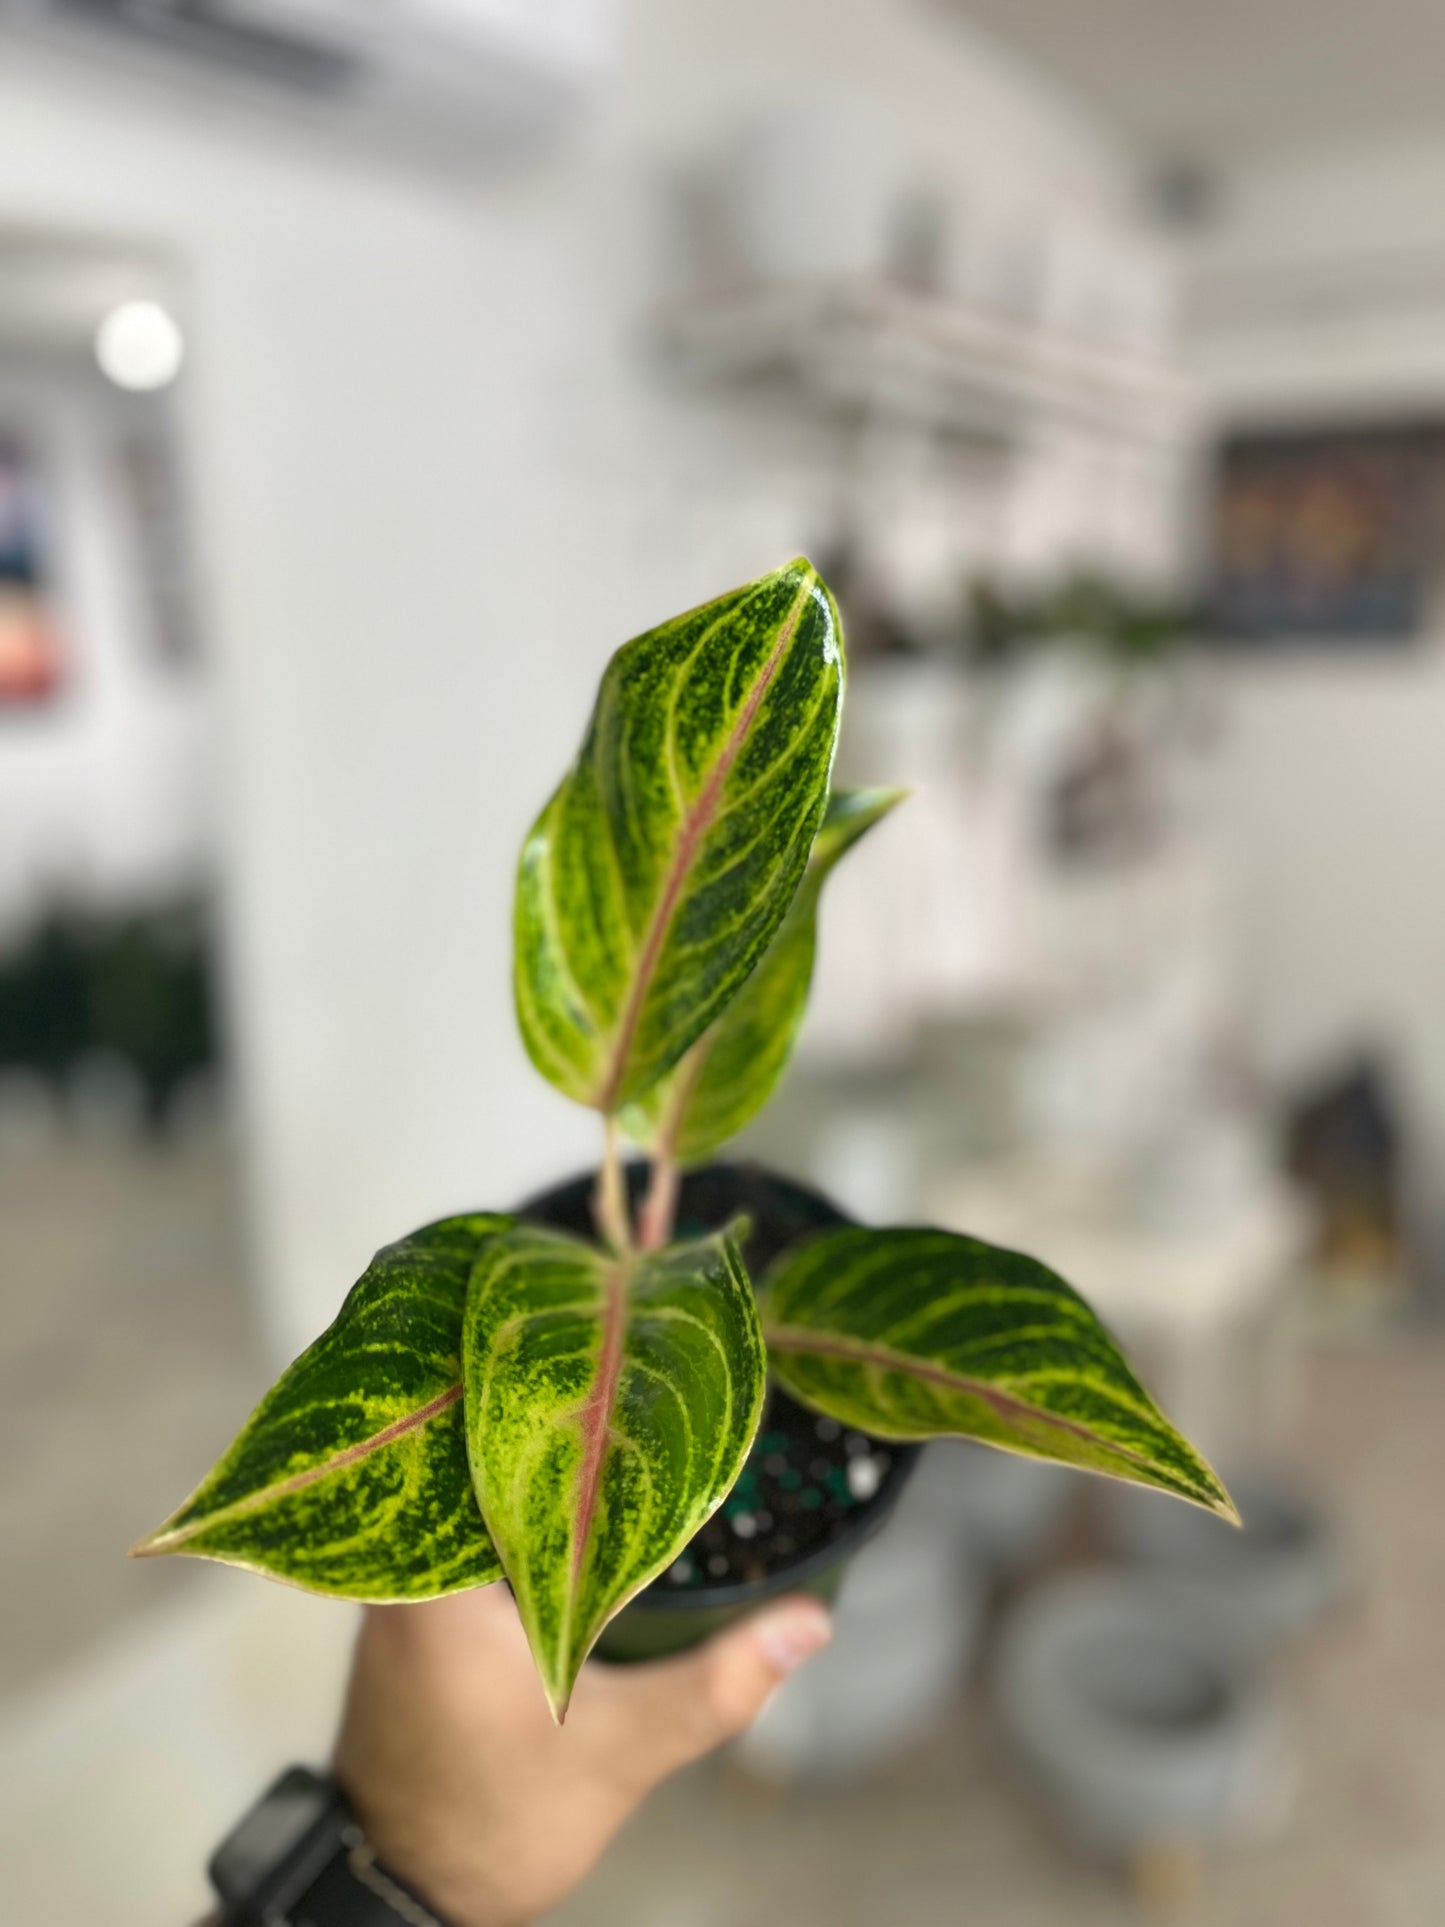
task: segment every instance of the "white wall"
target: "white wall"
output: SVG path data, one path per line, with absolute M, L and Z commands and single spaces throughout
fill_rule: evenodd
M 1218 403 L 1236 418 L 1273 418 L 1438 407 L 1445 392 L 1445 137 L 1421 135 L 1365 144 L 1342 144 L 1242 166 L 1219 183 L 1219 217 L 1191 250 L 1192 360 Z
M 1385 1050 L 1437 1151 L 1445 1144 L 1445 892 L 1438 884 L 1445 804 L 1445 654 L 1437 646 L 1424 660 L 1290 659 L 1234 667 L 1228 675 L 1221 789 L 1232 833 L 1241 941 L 1241 983 L 1251 1041 L 1265 1071 L 1282 1084 L 1330 1067 L 1356 1044 Z
M 602 658 L 627 633 L 776 561 L 815 531 L 816 507 L 792 464 L 764 455 L 705 408 L 654 389 L 635 354 L 636 325 L 650 288 L 647 170 L 653 158 L 726 133 L 740 110 L 827 81 L 869 92 L 953 176 L 984 167 L 1042 210 L 1114 208 L 1125 178 L 1110 149 L 1019 76 L 890 0 L 648 0 L 629 9 L 616 90 L 548 163 L 491 181 L 439 180 L 303 143 L 289 131 L 8 55 L 0 81 L 0 219 L 151 238 L 176 250 L 188 279 L 194 352 L 183 391 L 223 701 L 231 972 L 264 1290 L 278 1349 L 309 1338 L 378 1241 L 448 1207 L 499 1203 L 592 1157 L 594 1126 L 531 1075 L 514 1035 L 508 989 L 509 885 L 518 838 L 576 740 Z
M 43 476 L 47 586 L 68 667 L 58 699 L 5 720 L 0 739 L 0 933 L 23 929 L 56 896 L 92 904 L 163 895 L 204 875 L 214 840 L 212 788 L 207 778 L 209 716 L 202 679 L 165 663 L 151 626 L 120 466 L 120 438 L 134 412 L 100 381 L 68 366 L 36 364 L 21 375 L 13 363 L 0 368 L 0 422 L 19 429 Z
M 1436 884 L 1445 811 L 1445 630 L 1438 623 L 1415 650 L 1370 654 L 1307 650 L 1228 668 L 1223 788 L 1236 833 L 1247 1028 L 1263 1064 L 1282 1079 L 1307 1074 L 1362 1042 L 1387 1048 L 1434 1148 L 1445 1146 L 1445 893 Z M 1221 218 L 1194 255 L 1186 347 L 1220 423 L 1445 418 L 1445 140 L 1419 138 L 1304 153 L 1244 167 L 1224 184 Z

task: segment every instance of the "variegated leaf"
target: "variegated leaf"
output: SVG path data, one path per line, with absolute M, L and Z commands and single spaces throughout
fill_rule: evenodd
M 502 1576 L 470 1482 L 464 1438 L 460 1349 L 468 1279 L 479 1249 L 513 1220 L 488 1213 L 441 1220 L 380 1251 L 326 1332 L 284 1373 L 202 1485 L 161 1528 L 132 1550 L 140 1556 L 182 1552 L 249 1568 L 312 1591 L 368 1601 L 416 1600 L 486 1584 Z
M 567 1095 L 610 1114 L 637 1096 L 671 1067 L 730 1001 L 773 938 L 799 885 L 824 810 L 841 706 L 843 667 L 837 609 L 811 565 L 800 560 L 625 644 L 608 665 L 578 758 L 539 817 L 523 847 L 516 892 L 514 978 L 519 1024 L 536 1067 Z
M 819 900 L 824 882 L 839 858 L 907 794 L 904 790 L 878 788 L 833 792 L 804 877 L 780 930 L 741 990 L 671 1072 L 622 1113 L 622 1126 L 636 1143 L 683 1166 L 702 1162 L 741 1129 L 769 1100 L 790 1059 L 805 1012 L 814 964 Z
M 743 1465 L 761 1415 L 766 1360 L 753 1291 L 729 1233 L 649 1254 L 617 1259 L 560 1233 L 522 1225 L 490 1243 L 475 1267 L 467 1311 L 464 1351 L 467 1444 L 478 1498 L 513 1591 L 549 1701 L 562 1718 L 578 1671 L 606 1621 L 673 1560 L 730 1489 Z
M 763 1293 L 764 1324 L 774 1373 L 791 1393 L 818 1411 L 879 1436 L 911 1440 L 958 1433 L 1013 1451 L 1160 1488 L 1232 1519 L 1236 1516 L 1227 1492 L 1204 1459 L 1169 1423 L 1137 1381 L 1116 1344 L 1079 1294 L 1037 1260 L 940 1230 L 844 1228 L 824 1234 L 777 1262 Z

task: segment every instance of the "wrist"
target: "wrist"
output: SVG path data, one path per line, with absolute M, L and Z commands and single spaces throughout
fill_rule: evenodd
M 474 1844 L 477 1828 L 475 1824 L 460 1829 L 460 1838 L 436 1805 L 396 1797 L 390 1790 L 380 1802 L 369 1798 L 364 1777 L 349 1775 L 343 1766 L 338 1772 L 338 1784 L 380 1866 L 432 1906 L 445 1927 L 529 1927 L 539 1910 L 520 1909 L 479 1869 Z
M 455 1927 L 414 1887 L 394 1873 L 377 1852 L 337 1783 L 300 1766 L 284 1772 L 235 1826 L 213 1855 L 208 1871 L 221 1904 L 207 1927 Z

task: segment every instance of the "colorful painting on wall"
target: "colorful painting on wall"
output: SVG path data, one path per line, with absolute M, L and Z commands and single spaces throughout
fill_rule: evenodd
M 1420 633 L 1434 589 L 1445 501 L 1445 431 L 1434 425 L 1243 435 L 1225 442 L 1218 463 L 1214 519 L 1213 577 L 1208 599 L 1212 628 L 1223 640 L 1263 646 L 1287 643 L 1383 645 L 1407 641 Z
M 60 637 L 49 598 L 45 564 L 41 482 L 32 454 L 22 441 L 0 430 L 0 709 L 29 708 L 53 698 L 64 682 L 64 660 Z

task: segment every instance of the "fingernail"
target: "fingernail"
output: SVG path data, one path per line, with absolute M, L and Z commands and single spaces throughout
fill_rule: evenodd
M 828 1644 L 832 1636 L 832 1619 L 820 1602 L 800 1599 L 762 1615 L 754 1627 L 754 1635 L 759 1647 L 772 1667 L 782 1676 L 788 1675 Z

